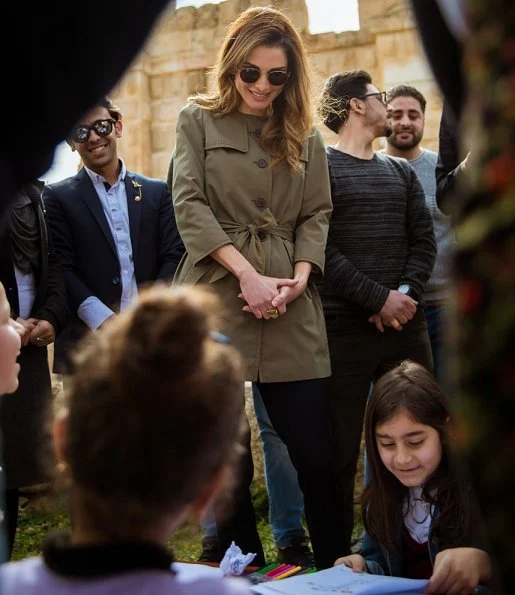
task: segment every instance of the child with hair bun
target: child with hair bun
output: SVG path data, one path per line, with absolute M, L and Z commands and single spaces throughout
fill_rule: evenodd
M 134 304 L 85 341 L 77 355 L 77 366 L 66 409 L 56 420 L 54 432 L 56 449 L 69 471 L 73 526 L 71 536 L 53 533 L 45 541 L 42 556 L 0 566 L 0 586 L 3 595 L 123 594 L 218 595 L 246 595 L 250 593 L 247 581 L 235 578 L 204 578 L 188 583 L 181 583 L 172 569 L 173 559 L 166 546 L 170 536 L 181 522 L 192 515 L 198 517 L 226 486 L 236 456 L 244 412 L 244 401 L 241 396 L 243 381 L 239 354 L 216 332 L 219 307 L 217 298 L 203 289 L 187 288 L 172 289 L 156 286 L 142 292 Z
M 491 579 L 492 563 L 479 533 L 479 518 L 471 489 L 459 468 L 454 464 L 448 401 L 432 374 L 419 364 L 412 361 L 405 361 L 380 378 L 367 405 L 365 421 L 365 442 L 373 477 L 363 492 L 361 507 L 366 536 L 362 552 L 339 558 L 334 565 L 343 564 L 357 572 L 366 572 L 411 578 L 430 578 L 426 593 L 468 594 L 474 592 L 487 593 L 484 583 Z

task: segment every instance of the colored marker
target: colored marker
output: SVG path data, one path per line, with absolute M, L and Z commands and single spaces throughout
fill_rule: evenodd
M 306 567 L 302 569 L 297 573 L 298 577 L 300 575 L 309 574 L 317 571 L 317 569 L 313 567 Z
M 257 571 L 257 574 L 264 575 L 268 572 L 278 567 L 279 565 L 279 563 L 272 563 L 264 567 Z
M 295 567 L 289 569 L 282 573 L 274 576 L 274 580 L 279 580 L 285 578 L 294 574 L 298 572 L 302 567 L 300 566 L 293 566 Z
M 286 569 L 290 567 L 290 565 L 283 563 L 284 564 L 280 564 L 277 568 L 272 570 L 267 573 L 266 572 L 266 576 L 271 577 L 275 577 L 276 574 L 279 574 L 286 570 Z
M 286 572 L 295 566 L 288 564 L 285 563 L 283 567 L 282 568 L 278 567 L 278 569 L 274 572 L 273 573 L 273 577 L 274 579 L 279 576 L 280 576 L 285 572 Z
M 279 569 L 280 566 L 284 566 L 283 565 L 282 563 L 275 563 L 272 567 L 272 568 L 268 570 L 265 574 L 267 576 L 269 575 L 278 569 Z

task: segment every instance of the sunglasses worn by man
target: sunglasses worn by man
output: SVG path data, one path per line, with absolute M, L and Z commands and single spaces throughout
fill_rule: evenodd
M 269 70 L 266 74 L 269 83 L 274 86 L 283 86 L 287 81 L 291 73 L 284 70 Z M 249 84 L 257 82 L 261 76 L 261 70 L 257 67 L 252 67 L 243 67 L 239 72 L 240 77 L 243 82 Z
M 84 125 L 84 124 L 77 126 L 71 131 L 70 136 L 73 141 L 77 143 L 85 143 L 89 139 L 90 133 L 92 130 L 100 137 L 108 136 L 112 132 L 113 124 L 117 122 L 113 119 L 107 119 L 97 120 L 90 125 Z

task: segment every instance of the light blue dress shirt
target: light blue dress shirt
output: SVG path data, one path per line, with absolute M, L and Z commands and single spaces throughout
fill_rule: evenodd
M 14 269 L 18 292 L 19 316 L 24 319 L 30 318 L 33 305 L 35 300 L 36 292 L 36 281 L 34 275 L 30 272 L 26 274 L 24 273 L 14 265 Z
M 115 244 L 120 265 L 120 275 L 122 288 L 120 310 L 124 310 L 138 294 L 134 266 L 125 183 L 126 169 L 124 162 L 120 160 L 122 166 L 120 174 L 115 184 L 109 188 L 106 179 L 84 166 L 93 184 L 103 208 Z M 78 308 L 77 315 L 89 328 L 95 330 L 108 318 L 115 313 L 110 308 L 95 296 L 90 296 L 83 301 Z

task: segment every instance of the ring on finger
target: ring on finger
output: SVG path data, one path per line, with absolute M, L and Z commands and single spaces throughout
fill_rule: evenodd
M 279 312 L 277 308 L 267 308 L 266 312 L 271 319 L 277 319 L 279 316 Z

